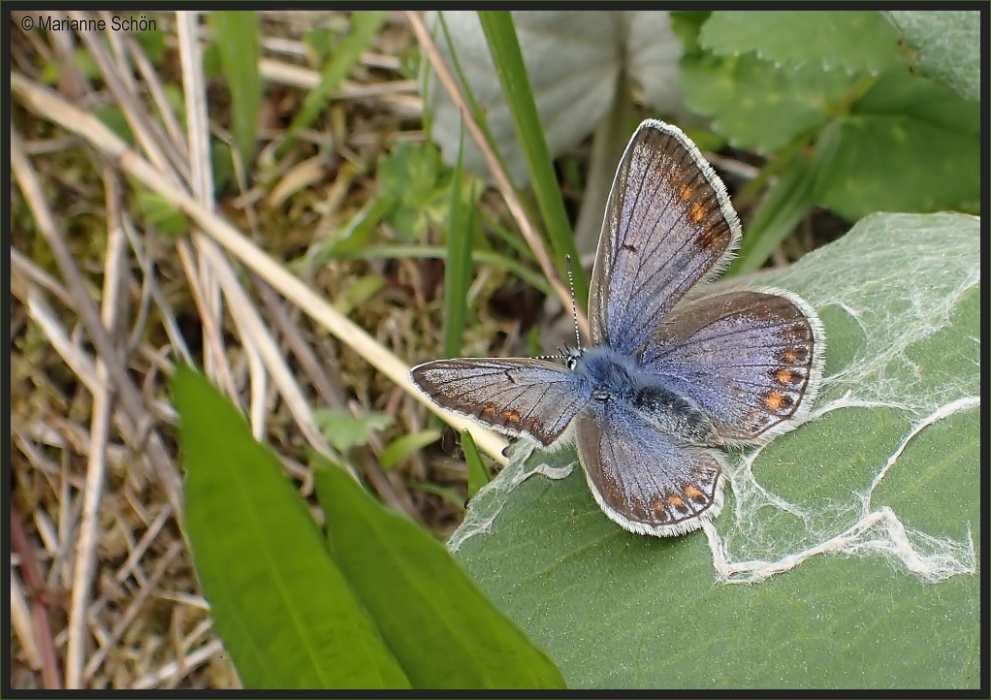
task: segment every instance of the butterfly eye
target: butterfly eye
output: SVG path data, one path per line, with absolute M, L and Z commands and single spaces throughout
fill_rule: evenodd
M 582 356 L 583 352 L 583 348 L 572 348 L 565 345 L 565 363 L 567 368 L 573 371 L 576 369 L 578 361 Z

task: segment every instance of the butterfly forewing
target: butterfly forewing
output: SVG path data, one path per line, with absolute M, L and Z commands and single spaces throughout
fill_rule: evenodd
M 799 297 L 781 290 L 734 291 L 692 301 L 677 308 L 673 316 L 657 330 L 656 340 L 645 352 L 644 363 L 672 390 L 695 401 L 708 415 L 722 438 L 729 441 L 752 441 L 773 435 L 788 421 L 799 419 L 810 410 L 818 386 L 823 352 L 824 334 L 816 313 Z
M 593 271 L 589 308 L 593 344 L 604 344 L 635 358 L 641 353 L 654 329 L 690 288 L 719 269 L 728 252 L 737 246 L 741 228 L 720 180 L 688 138 L 675 127 L 649 119 L 638 128 L 620 162 L 609 197 Z
M 558 440 L 576 415 L 591 399 L 591 386 L 566 368 L 543 360 L 519 358 L 495 359 L 462 358 L 430 362 L 414 367 L 410 373 L 411 381 L 438 405 L 465 416 L 476 419 L 501 432 L 514 436 L 529 436 L 547 447 Z

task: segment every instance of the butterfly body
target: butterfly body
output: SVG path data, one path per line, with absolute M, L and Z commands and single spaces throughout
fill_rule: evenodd
M 721 442 L 710 420 L 695 402 L 674 390 L 655 374 L 627 356 L 608 347 L 596 347 L 585 350 L 572 369 L 580 381 L 590 383 L 592 402 L 613 402 L 668 435 L 680 445 L 715 446 Z
M 532 440 L 544 448 L 557 448 L 573 439 L 592 495 L 606 516 L 631 532 L 657 536 L 675 536 L 695 529 L 721 512 L 725 464 L 719 446 L 759 443 L 790 428 L 809 413 L 820 381 L 825 340 L 823 327 L 813 308 L 794 293 L 776 289 L 742 290 L 684 298 L 722 269 L 739 243 L 741 227 L 721 181 L 689 139 L 674 126 L 647 119 L 635 132 L 619 164 L 608 201 L 591 280 L 589 306 L 591 346 L 567 351 L 564 365 L 533 358 L 462 358 L 427 362 L 411 369 L 411 381 L 435 404 L 515 437 Z

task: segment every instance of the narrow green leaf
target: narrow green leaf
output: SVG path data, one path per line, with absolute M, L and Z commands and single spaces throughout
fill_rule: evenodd
M 456 508 L 463 514 L 466 509 L 466 502 L 463 496 L 454 488 L 442 486 L 426 481 L 421 482 L 417 481 L 410 484 L 410 488 L 419 491 L 437 496 L 443 499 Z
M 461 444 L 468 470 L 468 491 L 469 499 L 474 497 L 491 479 L 489 472 L 477 447 L 469 431 L 464 429 L 461 434 Z
M 355 416 L 349 410 L 319 409 L 314 412 L 314 420 L 324 436 L 333 447 L 341 453 L 355 446 L 367 444 L 372 433 L 390 427 L 394 421 L 390 415 L 378 412 L 368 412 L 363 415 Z
M 575 260 L 579 258 L 550 155 L 542 129 L 510 11 L 479 11 L 478 14 L 516 131 L 525 157 L 533 188 L 559 270 L 563 274 L 565 258 L 569 255 Z M 580 265 L 575 267 L 574 276 L 576 299 L 583 300 L 588 299 L 588 282 Z
M 179 209 L 167 198 L 156 192 L 142 189 L 138 195 L 138 204 L 147 225 L 154 228 L 158 234 L 170 238 L 174 238 L 184 234 L 189 230 L 190 223 L 185 213 Z
M 386 196 L 375 196 L 366 202 L 361 208 L 347 223 L 342 229 L 333 233 L 331 238 L 326 242 L 325 247 L 311 257 L 310 264 L 319 264 L 331 258 L 336 254 L 344 252 L 364 250 L 375 228 L 395 205 L 395 201 Z
M 440 430 L 428 429 L 414 433 L 403 435 L 390 442 L 382 452 L 379 461 L 381 468 L 385 470 L 391 469 L 405 457 L 418 450 L 437 441 L 441 436 Z
M 441 545 L 411 521 L 382 507 L 340 470 L 322 469 L 315 471 L 316 492 L 326 513 L 329 548 L 411 681 L 416 688 L 534 688 L 563 687 L 561 676 L 554 664 L 480 594 L 472 582 Z
M 351 16 L 351 32 L 341 40 L 336 49 L 323 67 L 319 84 L 308 94 L 290 127 L 290 132 L 294 133 L 309 126 L 326 105 L 329 99 L 338 89 L 341 83 L 359 61 L 362 53 L 367 50 L 388 17 L 388 11 L 355 11 Z
M 202 376 L 182 365 L 177 369 L 172 382 L 174 401 L 180 418 L 179 439 L 185 473 L 186 500 L 183 522 L 199 580 L 210 604 L 213 623 L 247 688 L 409 688 L 406 678 L 327 551 L 319 529 L 271 450 L 254 441 L 242 415 Z
M 257 16 L 255 12 L 245 11 L 212 11 L 210 15 L 210 23 L 220 55 L 223 69 L 231 96 L 231 130 L 237 150 L 245 169 L 249 169 L 254 157 L 262 94 L 262 87 L 259 64 L 261 50 Z
M 781 174 L 780 178 L 767 195 L 745 230 L 739 251 L 727 270 L 726 275 L 733 276 L 758 270 L 781 243 L 809 213 L 813 206 L 813 193 L 816 175 L 815 170 L 802 159 L 794 159 L 789 169 Z

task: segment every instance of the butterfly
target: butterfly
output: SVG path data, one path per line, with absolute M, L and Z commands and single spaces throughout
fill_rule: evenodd
M 770 288 L 706 294 L 704 283 L 723 270 L 738 245 L 742 229 L 721 180 L 687 136 L 675 126 L 647 119 L 635 131 L 619 164 L 609 196 L 590 282 L 589 314 L 591 346 L 566 350 L 563 364 L 540 358 L 460 358 L 428 362 L 411 368 L 410 379 L 434 404 L 550 450 L 574 440 L 591 494 L 605 515 L 626 530 L 646 535 L 673 536 L 695 530 L 722 510 L 726 464 L 720 448 L 759 443 L 785 430 L 808 415 L 820 383 L 825 345 L 824 327 L 814 309 L 796 293 Z

